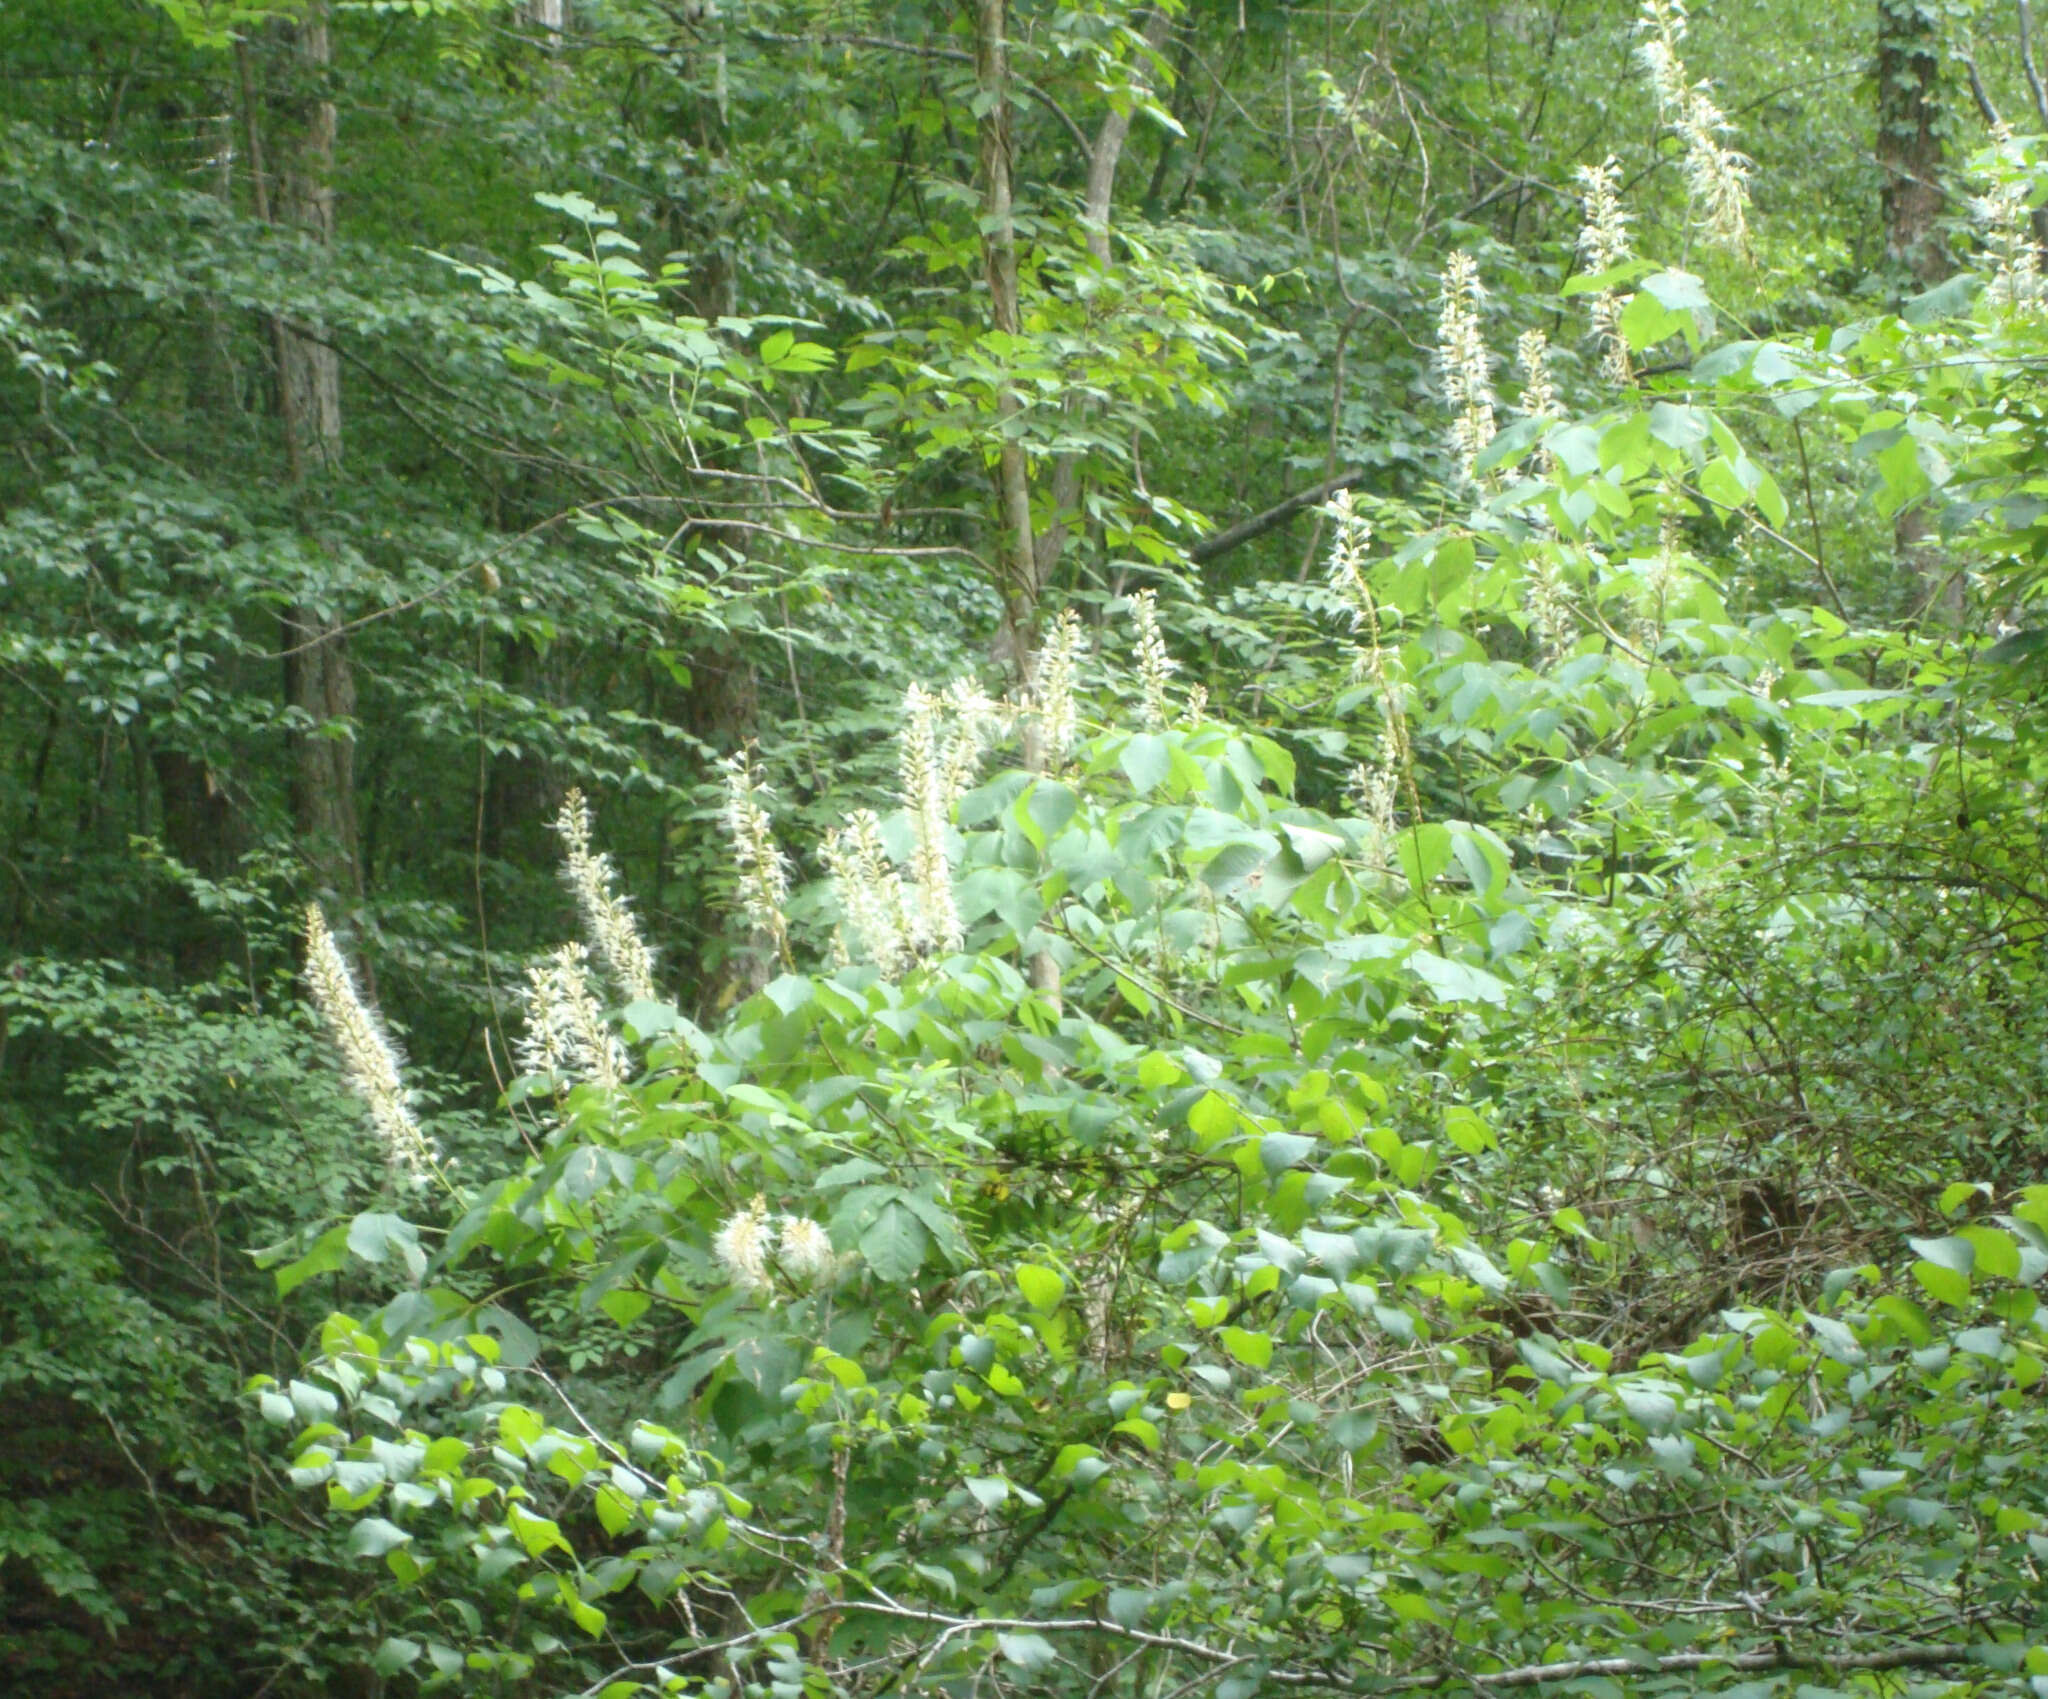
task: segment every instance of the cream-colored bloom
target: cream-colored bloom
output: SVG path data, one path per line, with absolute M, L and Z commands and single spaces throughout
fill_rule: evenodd
M 641 937 L 628 903 L 615 890 L 615 871 L 608 857 L 593 849 L 591 813 L 581 790 L 570 790 L 553 825 L 565 846 L 564 875 L 576 899 L 586 934 L 613 981 L 629 1002 L 655 998 L 653 955 Z
M 1342 492 L 1325 510 L 1335 521 L 1331 557 L 1331 586 L 1350 607 L 1352 629 L 1356 637 L 1354 675 L 1375 685 L 1381 698 L 1382 725 L 1378 763 L 1354 769 L 1353 790 L 1365 818 L 1372 822 L 1382 843 L 1391 839 L 1397 798 L 1405 793 L 1414 818 L 1421 818 L 1420 796 L 1413 777 L 1413 750 L 1408 726 L 1405 685 L 1397 678 L 1398 656 L 1384 642 L 1379 609 L 1365 575 L 1370 532 L 1368 522 L 1354 510 L 1348 492 Z
M 727 793 L 723 819 L 733 846 L 738 873 L 738 891 L 743 909 L 752 923 L 771 938 L 779 954 L 787 954 L 787 923 L 785 908 L 789 888 L 788 865 L 773 836 L 772 820 L 761 799 L 772 794 L 753 775 L 748 754 L 744 749 L 720 763 Z
M 1178 669 L 1168 650 L 1158 621 L 1156 592 L 1149 589 L 1134 593 L 1129 599 L 1134 632 L 1134 659 L 1141 687 L 1143 719 L 1148 730 L 1162 728 L 1170 722 L 1171 714 L 1167 693 L 1169 677 Z
M 1577 241 L 1588 271 L 1597 276 L 1622 265 L 1632 257 L 1627 215 L 1619 200 L 1620 165 L 1611 153 L 1599 166 L 1581 166 L 1576 174 L 1582 193 L 1583 224 Z M 1632 373 L 1628 348 L 1619 326 L 1627 298 L 1611 288 L 1603 288 L 1592 296 L 1589 308 L 1591 327 L 1601 354 L 1601 373 L 1608 382 L 1618 385 L 1629 383 Z
M 1372 599 L 1365 577 L 1372 534 L 1370 522 L 1356 511 L 1350 490 L 1340 490 L 1322 510 L 1333 521 L 1329 579 L 1331 587 L 1350 607 L 1352 632 L 1363 632 L 1372 621 Z
M 1709 82 L 1691 83 L 1677 49 L 1688 25 L 1684 0 L 1643 0 L 1638 27 L 1644 38 L 1636 53 L 1652 85 L 1662 118 L 1679 136 L 1685 147 L 1684 168 L 1695 221 L 1707 241 L 1739 253 L 1748 249 L 1747 225 L 1749 161 L 1721 141 L 1731 127 L 1713 99 Z
M 833 1271 L 836 1261 L 829 1234 L 819 1223 L 804 1217 L 785 1215 L 780 1218 L 778 1260 L 785 1271 L 796 1280 L 809 1283 L 823 1278 Z
M 1060 773 L 1076 735 L 1077 718 L 1074 694 L 1076 665 L 1083 641 L 1082 625 L 1073 608 L 1061 611 L 1036 659 L 1030 690 L 1030 705 L 1037 722 L 1038 758 L 1046 774 Z
M 1548 365 L 1549 347 L 1547 336 L 1540 328 L 1532 328 L 1521 335 L 1517 343 L 1517 360 L 1525 379 L 1518 409 L 1526 417 L 1548 420 L 1560 417 L 1562 412 L 1555 382 Z
M 1491 384 L 1491 356 L 1485 343 L 1481 316 L 1485 297 L 1476 262 L 1465 251 L 1452 254 L 1443 271 L 1436 361 L 1446 400 L 1453 411 L 1452 445 L 1461 478 L 1470 483 L 1478 479 L 1476 462 L 1496 434 L 1495 402 Z
M 712 1253 L 734 1286 L 749 1295 L 762 1296 L 771 1293 L 773 1289 L 767 1266 L 769 1239 L 766 1199 L 758 1194 L 745 1209 L 733 1215 L 720 1227 L 712 1242 Z
M 626 1051 L 605 1021 L 603 1009 L 590 983 L 585 946 L 567 943 L 527 969 L 526 1032 L 515 1052 L 522 1071 L 576 1081 L 587 1081 L 609 1091 L 622 1086 L 631 1068 Z
M 1668 513 L 1662 516 L 1658 548 L 1638 578 L 1635 596 L 1635 616 L 1630 625 L 1630 638 L 1645 650 L 1653 649 L 1662 637 L 1671 599 L 1684 585 L 1686 551 L 1678 515 Z
M 1544 664 L 1554 664 L 1568 654 L 1577 643 L 1579 632 L 1577 616 L 1569 601 L 1563 577 L 1553 562 L 1539 559 L 1531 564 L 1525 587 L 1525 604 L 1533 631 L 1537 637 Z
M 881 837 L 880 822 L 872 810 L 861 809 L 850 816 L 845 827 L 828 832 L 821 854 L 833 878 L 841 914 L 858 947 L 888 976 L 899 974 L 912 957 L 903 885 L 887 855 Z
M 1524 380 L 1519 409 L 1524 417 L 1544 421 L 1560 419 L 1562 411 L 1555 382 L 1549 370 L 1549 346 L 1546 334 L 1538 327 L 1523 332 L 1517 342 L 1517 358 Z M 1539 466 L 1547 473 L 1556 471 L 1555 452 L 1546 444 L 1539 449 Z
M 1401 754 L 1391 723 L 1383 723 L 1377 761 L 1357 764 L 1351 776 L 1350 794 L 1362 818 L 1372 830 L 1368 854 L 1377 865 L 1386 864 L 1397 829 L 1396 813 L 1401 776 L 1399 769 Z
M 1595 275 L 1615 269 L 1633 257 L 1628 230 L 1629 217 L 1619 198 L 1621 166 L 1611 153 L 1597 166 L 1579 166 L 1575 176 L 1581 188 L 1583 221 L 1577 244 L 1588 270 Z
M 960 679 L 950 684 L 940 700 L 949 723 L 941 760 L 944 793 L 949 814 L 971 785 L 978 772 L 987 741 L 1009 711 L 991 699 L 970 680 Z
M 317 904 L 309 904 L 305 915 L 306 975 L 310 992 L 340 1055 L 348 1080 L 368 1109 L 390 1164 L 417 1180 L 424 1180 L 435 1166 L 435 1153 L 408 1104 L 396 1049 L 362 997 L 352 973 Z
M 899 768 L 903 801 L 912 821 L 913 839 L 911 878 L 918 906 L 911 940 L 919 953 L 929 950 L 950 954 L 962 947 L 963 931 L 953 893 L 948 844 L 951 808 L 946 767 L 939 744 L 939 699 L 914 683 L 904 697 L 904 726 L 899 745 Z

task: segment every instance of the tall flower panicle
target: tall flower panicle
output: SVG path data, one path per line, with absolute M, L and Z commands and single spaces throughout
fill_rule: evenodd
M 1392 838 L 1396 798 L 1405 792 L 1414 819 L 1421 820 L 1420 794 L 1415 783 L 1405 690 L 1389 663 L 1389 650 L 1383 639 L 1379 608 L 1365 575 L 1371 532 L 1369 522 L 1355 511 L 1348 492 L 1341 492 L 1325 510 L 1334 521 L 1330 576 L 1332 588 L 1348 604 L 1356 646 L 1353 673 L 1377 687 L 1381 700 L 1382 726 L 1378 764 L 1360 767 L 1354 772 L 1354 793 L 1382 841 Z
M 1475 260 L 1463 251 L 1452 254 L 1443 271 L 1436 361 L 1446 400 L 1453 411 L 1452 444 L 1461 477 L 1467 482 L 1477 482 L 1477 460 L 1496 434 L 1495 401 L 1491 384 L 1491 356 L 1485 344 L 1482 320 L 1485 293 Z
M 1560 417 L 1562 412 L 1555 381 L 1549 369 L 1549 345 L 1547 335 L 1539 328 L 1532 328 L 1522 333 L 1517 342 L 1517 362 L 1525 378 L 1518 408 L 1524 417 L 1548 420 Z
M 1683 583 L 1685 547 L 1678 515 L 1666 513 L 1661 519 L 1658 549 L 1639 580 L 1638 617 L 1632 622 L 1631 637 L 1645 648 L 1654 645 L 1662 632 L 1671 598 Z
M 943 781 L 949 811 L 971 786 L 979 768 L 989 736 L 1002 721 L 1006 711 L 969 679 L 954 680 L 940 699 L 950 721 L 941 757 Z
M 1376 761 L 1358 764 L 1353 770 L 1350 791 L 1361 817 L 1371 828 L 1372 840 L 1368 851 L 1376 861 L 1383 861 L 1397 832 L 1396 812 L 1401 778 L 1400 766 L 1401 754 L 1392 721 L 1383 722 Z
M 2001 120 L 1993 127 L 1993 156 L 2000 168 L 1988 192 L 1972 203 L 1994 271 L 1984 297 L 1988 304 L 2014 313 L 2042 305 L 2045 284 L 2029 212 L 2030 184 L 2023 160 L 2018 159 L 2010 127 Z
M 882 843 L 879 820 L 872 810 L 863 809 L 851 814 L 845 827 L 829 832 L 821 853 L 834 882 L 841 914 L 860 948 L 888 976 L 904 969 L 912 954 L 902 886 Z
M 1601 275 L 1627 262 L 1632 257 L 1627 215 L 1619 199 L 1620 164 L 1611 154 L 1600 165 L 1579 167 L 1576 176 L 1582 192 L 1583 221 L 1578 240 L 1579 251 L 1590 274 Z M 1628 384 L 1632 375 L 1628 347 L 1619 327 L 1625 299 L 1611 287 L 1598 290 L 1590 300 L 1591 327 L 1601 353 L 1601 374 L 1610 384 Z
M 1076 663 L 1084 640 L 1080 621 L 1073 608 L 1065 608 L 1054 623 L 1036 659 L 1030 687 L 1030 709 L 1036 720 L 1039 763 L 1048 775 L 1060 772 L 1076 735 L 1077 718 L 1074 694 Z
M 1143 719 L 1148 729 L 1158 729 L 1168 724 L 1172 716 L 1168 696 L 1168 681 L 1177 668 L 1168 650 L 1158 621 L 1156 592 L 1147 588 L 1129 597 L 1134 633 L 1134 659 L 1141 687 Z
M 398 1053 L 360 993 L 354 977 L 317 904 L 309 904 L 305 915 L 306 975 L 310 992 L 340 1055 L 348 1080 L 367 1108 L 392 1168 L 405 1171 L 414 1181 L 424 1181 L 435 1167 L 435 1152 L 411 1110 L 402 1081 Z
M 715 1235 L 712 1244 L 713 1255 L 733 1285 L 748 1295 L 765 1296 L 772 1293 L 773 1287 L 767 1266 L 770 1244 L 766 1199 L 758 1194 L 747 1207 L 727 1219 Z
M 553 825 L 565 848 L 564 876 L 575 897 L 588 938 L 615 984 L 628 1001 L 654 1000 L 654 957 L 640 934 L 628 903 L 615 889 L 615 871 L 608 856 L 594 850 L 590 809 L 581 791 L 571 789 Z
M 591 985 L 585 947 L 567 943 L 527 969 L 526 1030 L 516 1054 L 523 1072 L 591 1082 L 608 1091 L 620 1088 L 631 1067 L 623 1046 L 605 1021 L 601 1005 Z
M 1554 563 L 1539 559 L 1531 565 L 1525 587 L 1525 606 L 1545 664 L 1554 664 L 1565 657 L 1576 644 L 1579 632 L 1577 617 L 1571 606 L 1563 577 Z
M 1362 632 L 1373 620 L 1372 600 L 1365 575 L 1372 532 L 1370 521 L 1356 511 L 1350 490 L 1339 490 L 1322 511 L 1333 521 L 1329 579 L 1332 590 L 1349 606 L 1353 633 Z
M 1579 166 L 1575 175 L 1581 189 L 1582 224 L 1577 245 L 1590 273 L 1605 273 L 1627 262 L 1633 255 L 1628 229 L 1629 217 L 1619 198 L 1621 166 L 1611 153 L 1597 166 Z
M 947 839 L 951 810 L 946 765 L 940 743 L 940 699 L 914 683 L 904 695 L 904 725 L 899 746 L 899 768 L 903 800 L 910 815 L 913 833 L 912 879 L 918 911 L 913 945 L 949 954 L 960 949 L 964 934 L 954 897 Z
M 1643 0 L 1638 26 L 1643 38 L 1636 54 L 1651 84 L 1663 120 L 1677 133 L 1685 148 L 1684 169 L 1695 222 L 1708 242 L 1741 253 L 1748 247 L 1748 159 L 1725 145 L 1722 138 L 1732 127 L 1714 101 L 1709 82 L 1690 83 L 1678 49 L 1687 28 L 1686 0 Z
M 1547 335 L 1539 328 L 1532 328 L 1522 333 L 1517 342 L 1517 362 L 1523 374 L 1523 386 L 1518 409 L 1525 418 L 1546 421 L 1562 417 L 1562 410 L 1555 381 L 1549 369 L 1549 345 Z M 1539 450 L 1539 463 L 1545 472 L 1555 471 L 1556 462 L 1553 450 L 1547 444 Z
M 806 1217 L 783 1215 L 778 1222 L 778 1261 L 786 1272 L 798 1281 L 808 1283 L 822 1279 L 833 1272 L 836 1260 L 829 1235 L 822 1225 Z
M 772 821 L 762 799 L 772 794 L 754 775 L 747 751 L 742 750 L 720 763 L 726 794 L 723 820 L 734 851 L 741 904 L 751 923 L 770 937 L 779 956 L 788 955 L 786 904 L 789 888 L 788 864 L 774 838 Z

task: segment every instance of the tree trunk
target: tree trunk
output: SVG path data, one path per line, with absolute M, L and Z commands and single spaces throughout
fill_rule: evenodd
M 1881 196 L 1886 258 L 1906 268 L 1921 285 L 1931 285 L 1948 275 L 1953 265 L 1939 228 L 1946 201 L 1940 179 L 1943 149 L 1939 86 L 1940 46 L 1936 16 L 1931 0 L 1877 0 L 1877 157 L 1883 177 Z
M 172 857 L 207 880 L 220 881 L 232 871 L 244 840 L 230 794 L 202 744 L 198 751 L 162 746 L 158 728 L 145 737 L 158 802 L 163 843 Z M 192 316 L 186 359 L 186 410 L 214 445 L 229 442 L 236 428 L 236 378 L 226 319 L 219 298 L 208 294 Z M 188 980 L 210 977 L 223 958 L 228 935 L 217 916 L 207 915 L 181 894 L 164 918 L 179 975 Z M 231 120 L 221 119 L 214 141 L 212 192 L 226 207 L 233 202 L 233 137 Z
M 352 905 L 363 893 L 351 733 L 357 697 L 339 608 L 308 598 L 288 606 L 281 621 L 285 695 L 308 721 L 293 741 L 292 809 L 300 848 L 318 888 Z M 324 247 L 334 235 L 333 175 L 337 116 L 327 85 L 333 62 L 326 0 L 310 0 L 300 20 L 282 27 L 287 56 L 287 94 L 279 104 L 281 140 L 274 209 L 259 202 L 259 215 L 296 228 Z M 342 458 L 342 413 L 338 357 L 320 326 L 277 319 L 272 328 L 278 368 L 278 403 L 290 478 L 295 486 L 338 469 Z M 260 159 L 254 162 L 260 192 L 263 179 Z
M 1940 178 L 1943 150 L 1939 84 L 1940 48 L 1936 14 L 1930 0 L 1877 0 L 1877 156 L 1882 174 L 1881 203 L 1886 260 L 1905 269 L 1923 288 L 1939 282 L 1953 270 L 1953 262 L 1939 227 L 1946 201 Z M 1926 507 L 1918 504 L 1899 513 L 1894 526 L 1895 556 L 1901 574 L 1925 610 L 1954 624 L 1962 615 L 1960 583 L 1936 541 Z
M 983 196 L 983 252 L 990 299 L 990 326 L 999 336 L 1016 337 L 1022 332 L 1012 182 L 1013 150 L 1006 0 L 975 0 L 975 63 L 981 115 L 979 133 Z M 996 471 L 1003 540 L 998 551 L 998 585 L 1003 609 L 1000 639 L 1003 663 L 1019 684 L 1027 680 L 1038 633 L 1038 577 L 1027 453 L 1017 430 L 1022 407 L 1013 389 L 1005 385 L 998 394 L 999 441 Z
M 1106 272 L 1112 265 L 1111 217 L 1116 176 L 1135 110 L 1130 108 L 1120 112 L 1113 108 L 1103 120 L 1090 153 L 1083 214 L 1089 253 Z M 1037 604 L 1059 561 L 1071 526 L 1078 522 L 1081 487 L 1080 456 L 1067 453 L 1055 461 L 1050 482 L 1050 514 L 1033 550 L 1032 632 L 1035 639 Z M 1146 45 L 1156 52 L 1165 45 L 1172 19 L 1162 7 L 1154 6 L 1142 31 Z

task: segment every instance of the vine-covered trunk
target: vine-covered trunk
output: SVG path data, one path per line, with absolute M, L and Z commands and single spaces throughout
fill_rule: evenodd
M 1940 178 L 1944 154 L 1939 93 L 1940 45 L 1934 8 L 1927 0 L 1877 0 L 1877 155 L 1882 175 L 1881 202 L 1885 257 L 1923 286 L 1938 282 L 1954 268 L 1941 228 L 1946 199 Z M 1953 620 L 1961 616 L 1960 585 L 1933 535 L 1927 512 L 1918 505 L 1903 510 L 1894 524 L 1895 558 L 1908 586 L 1926 611 Z

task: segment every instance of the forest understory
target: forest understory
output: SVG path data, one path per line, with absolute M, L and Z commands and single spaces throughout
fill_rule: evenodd
M 0 12 L 0 1338 L 0 1693 L 266 1699 L 456 1693 L 519 1699 L 1215 1699 L 1427 1693 L 2048 1699 L 2048 737 L 2048 50 L 2029 0 L 15 0 Z

